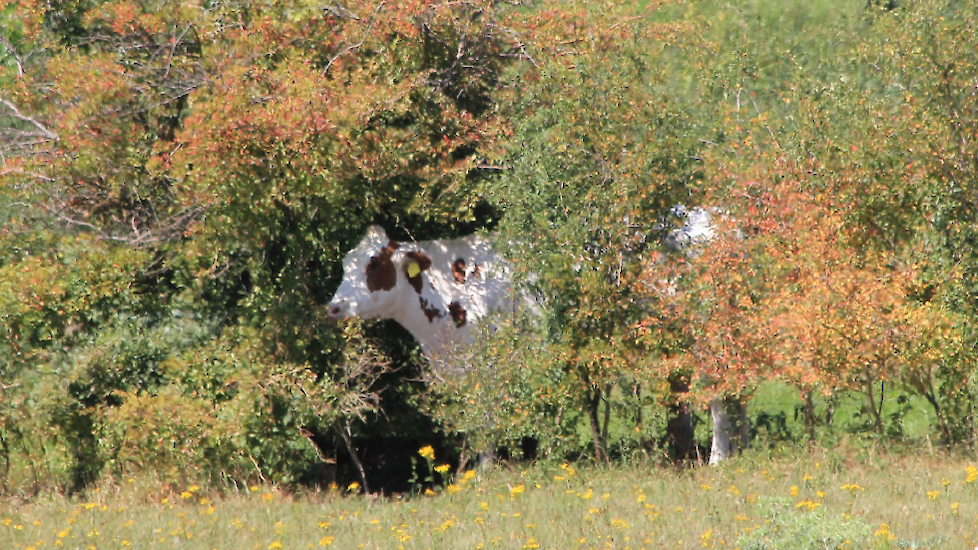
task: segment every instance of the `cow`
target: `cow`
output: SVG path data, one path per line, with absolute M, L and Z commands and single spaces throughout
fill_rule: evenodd
M 495 312 L 517 307 L 511 283 L 510 265 L 493 250 L 490 238 L 477 234 L 455 239 L 412 242 L 399 242 L 388 237 L 384 229 L 375 225 L 369 227 L 359 245 L 344 258 L 344 279 L 328 305 L 328 316 L 334 319 L 357 317 L 365 319 L 393 319 L 410 332 L 419 343 L 424 356 L 437 365 L 448 365 L 455 346 L 471 343 L 483 319 Z
M 531 311 L 536 309 L 531 299 L 514 295 L 511 279 L 511 266 L 493 250 L 491 238 L 477 234 L 455 239 L 412 242 L 399 242 L 390 238 L 382 227 L 369 226 L 361 242 L 343 259 L 344 278 L 328 306 L 328 316 L 337 320 L 353 317 L 365 319 L 393 319 L 410 332 L 431 364 L 444 372 L 458 368 L 450 361 L 457 346 L 471 344 L 481 325 L 494 313 L 526 307 Z M 693 256 L 697 246 L 704 245 L 714 238 L 712 218 L 720 211 L 713 209 L 674 207 L 673 213 L 686 219 L 687 224 L 667 233 L 666 246 Z M 721 400 L 709 405 L 714 423 L 713 443 L 710 462 L 714 464 L 727 457 L 733 448 L 732 425 Z

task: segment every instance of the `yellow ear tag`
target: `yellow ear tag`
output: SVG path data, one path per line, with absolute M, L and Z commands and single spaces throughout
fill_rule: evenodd
M 407 268 L 407 273 L 409 278 L 413 278 L 416 277 L 420 274 L 421 270 L 417 262 L 411 262 Z

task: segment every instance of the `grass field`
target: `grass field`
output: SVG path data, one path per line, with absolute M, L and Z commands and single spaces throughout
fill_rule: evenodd
M 390 497 L 363 497 L 341 488 L 319 493 L 286 494 L 262 485 L 219 494 L 200 487 L 166 488 L 141 480 L 128 480 L 98 488 L 78 499 L 46 494 L 28 502 L 8 500 L 0 504 L 0 540 L 4 549 L 79 548 L 188 548 L 249 549 L 300 548 L 434 549 L 451 548 L 590 548 L 601 549 L 680 548 L 803 549 L 816 548 L 971 548 L 978 544 L 978 472 L 973 461 L 938 453 L 897 454 L 861 449 L 845 451 L 752 452 L 717 467 L 700 467 L 682 470 L 632 464 L 613 467 L 577 467 L 564 464 L 537 465 L 521 470 L 504 467 L 478 474 L 471 472 L 451 485 L 425 495 Z

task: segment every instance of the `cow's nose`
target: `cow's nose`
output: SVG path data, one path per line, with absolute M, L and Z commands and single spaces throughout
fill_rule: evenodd
M 342 311 L 340 305 L 330 305 L 328 309 L 328 315 L 336 320 L 342 316 Z

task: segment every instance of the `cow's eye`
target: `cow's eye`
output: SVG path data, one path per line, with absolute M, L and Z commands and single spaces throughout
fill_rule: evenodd
M 379 261 L 376 257 L 372 257 L 368 263 L 366 269 L 368 272 L 377 269 L 379 265 Z

